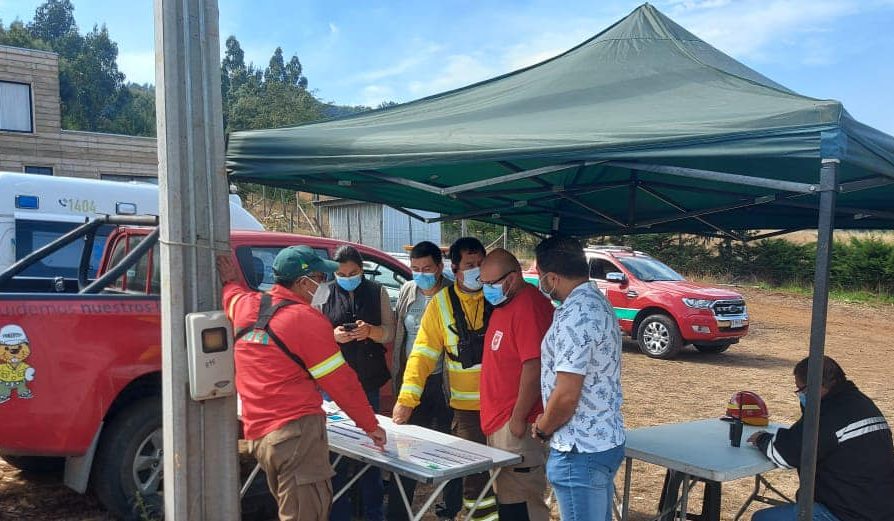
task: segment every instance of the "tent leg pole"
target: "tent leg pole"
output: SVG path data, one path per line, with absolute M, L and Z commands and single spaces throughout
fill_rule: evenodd
M 838 160 L 823 160 L 820 175 L 820 198 L 814 291 L 812 309 L 808 371 L 807 405 L 804 417 L 804 428 L 800 466 L 800 488 L 798 502 L 798 521 L 811 521 L 813 509 L 820 400 L 820 392 L 827 318 L 829 283 L 835 208 L 837 195 Z

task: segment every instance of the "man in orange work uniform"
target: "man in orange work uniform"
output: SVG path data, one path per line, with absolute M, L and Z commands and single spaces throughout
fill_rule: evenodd
M 223 306 L 237 333 L 235 347 L 236 387 L 242 401 L 242 417 L 244 436 L 249 442 L 250 450 L 266 474 L 270 490 L 278 500 L 280 521 L 316 521 L 328 518 L 332 496 L 331 478 L 333 474 L 328 459 L 328 443 L 320 387 L 332 398 L 379 447 L 384 446 L 386 439 L 365 396 L 355 372 L 346 364 L 334 339 L 329 321 L 310 304 L 326 273 L 333 273 L 339 265 L 319 258 L 308 246 L 294 246 L 282 249 L 274 260 L 273 271 L 276 283 L 268 293 L 254 292 L 241 285 L 237 269 L 229 255 L 218 255 L 217 264 L 223 287 Z
M 490 446 L 522 455 L 523 461 L 517 465 L 502 469 L 495 482 L 500 519 L 516 521 L 548 521 L 551 514 L 544 499 L 546 488 L 545 462 L 547 453 L 541 443 L 528 435 L 532 423 L 543 410 L 541 399 L 540 372 L 541 342 L 552 321 L 553 305 L 537 288 L 524 281 L 518 259 L 505 249 L 495 249 L 488 254 L 481 267 L 481 279 L 485 299 L 494 306 L 485 337 L 480 386 L 481 400 L 481 427 Z

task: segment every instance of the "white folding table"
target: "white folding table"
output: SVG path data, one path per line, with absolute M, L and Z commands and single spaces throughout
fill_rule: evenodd
M 751 503 L 755 501 L 771 504 L 780 504 L 791 501 L 764 479 L 761 474 L 778 469 L 765 456 L 746 441 L 750 435 L 759 430 L 775 431 L 780 425 L 761 428 L 744 425 L 741 447 L 731 447 L 729 440 L 729 422 L 718 419 L 702 420 L 634 429 L 627 432 L 625 474 L 621 516 L 622 521 L 626 521 L 628 517 L 632 464 L 632 460 L 636 459 L 664 467 L 676 477 L 669 474 L 659 511 L 664 512 L 670 504 L 671 512 L 661 518 L 670 519 L 679 515 L 679 519 L 699 519 L 703 521 L 719 521 L 719 497 L 720 483 L 753 476 L 756 481 L 751 494 L 736 515 L 735 520 L 739 519 Z M 707 486 L 715 486 L 717 491 L 716 505 L 712 505 L 714 512 L 709 512 L 704 516 L 693 516 L 687 513 L 689 491 L 694 478 L 705 481 Z M 677 502 L 670 489 L 677 488 L 671 484 L 676 480 L 682 484 L 679 512 L 676 507 Z M 762 486 L 786 500 L 782 501 L 764 496 L 761 491 Z
M 466 521 L 470 519 L 503 467 L 519 464 L 522 459 L 519 455 L 414 425 L 396 425 L 388 417 L 377 415 L 379 424 L 387 434 L 387 442 L 384 452 L 375 447 L 365 433 L 356 427 L 353 422 L 329 403 L 325 403 L 324 408 L 327 412 L 327 432 L 330 451 L 338 455 L 333 464 L 333 469 L 343 457 L 360 462 L 363 466 L 342 489 L 333 494 L 333 502 L 340 498 L 365 472 L 374 467 L 420 482 L 436 485 L 418 512 L 414 513 L 400 479 L 395 479 L 409 517 L 414 521 L 420 521 L 450 480 L 487 471 L 492 472 L 489 481 L 467 514 Z M 243 495 L 261 468 L 257 465 L 242 488 Z

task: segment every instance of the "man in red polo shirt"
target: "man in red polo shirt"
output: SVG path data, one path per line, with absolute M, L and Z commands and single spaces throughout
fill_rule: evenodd
M 480 279 L 483 285 L 484 297 L 495 307 L 490 319 L 485 337 L 480 386 L 482 431 L 487 435 L 488 445 L 521 455 L 523 459 L 519 465 L 502 469 L 495 483 L 500 518 L 510 520 L 549 521 L 549 510 L 544 499 L 546 487 L 545 465 L 546 453 L 542 444 L 529 435 L 531 424 L 543 410 L 540 393 L 540 348 L 542 339 L 551 324 L 554 308 L 550 302 L 538 289 L 524 281 L 518 260 L 509 251 L 497 249 L 489 253 L 481 267 Z
M 328 518 L 332 495 L 331 478 L 333 474 L 328 459 L 328 445 L 320 386 L 379 447 L 384 446 L 386 439 L 365 396 L 356 374 L 345 362 L 333 337 L 330 323 L 321 313 L 309 305 L 328 272 L 333 273 L 339 264 L 319 258 L 308 246 L 292 246 L 282 250 L 274 260 L 273 271 L 276 283 L 268 293 L 255 292 L 241 286 L 237 269 L 229 255 L 219 255 L 216 261 L 223 285 L 223 305 L 237 335 L 235 346 L 236 386 L 242 402 L 242 422 L 250 450 L 266 474 L 270 490 L 278 500 L 280 521 L 320 521 Z

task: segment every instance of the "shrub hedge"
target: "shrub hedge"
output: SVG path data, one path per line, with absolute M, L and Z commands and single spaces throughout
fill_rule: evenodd
M 676 270 L 689 276 L 718 278 L 742 282 L 765 282 L 775 286 L 792 285 L 809 286 L 813 284 L 816 243 L 799 244 L 782 239 L 765 239 L 746 242 L 712 239 L 685 235 L 656 234 L 652 235 L 604 237 L 593 244 L 612 244 L 630 246 L 660 259 Z M 894 244 L 873 236 L 865 237 L 850 237 L 846 240 L 834 242 L 831 269 L 831 284 L 834 289 L 849 291 L 866 291 L 882 295 L 894 295 Z

